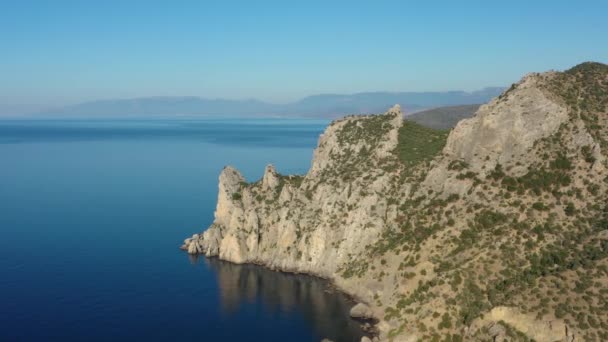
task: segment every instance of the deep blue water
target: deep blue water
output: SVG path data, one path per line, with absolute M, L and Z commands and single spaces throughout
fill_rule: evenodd
M 190 257 L 178 249 L 184 238 L 207 227 L 212 222 L 216 199 L 218 175 L 225 164 L 236 166 L 250 181 L 260 178 L 266 163 L 274 163 L 281 173 L 303 173 L 308 169 L 314 146 L 326 122 L 319 121 L 247 120 L 222 120 L 160 121 L 0 121 L 0 340 L 107 341 L 135 340 L 264 341 L 318 341 L 325 336 L 340 341 L 358 341 L 361 335 L 359 325 L 347 317 L 351 304 L 343 295 L 331 291 L 326 282 L 315 278 L 274 272 L 255 266 L 238 266 L 212 259 Z

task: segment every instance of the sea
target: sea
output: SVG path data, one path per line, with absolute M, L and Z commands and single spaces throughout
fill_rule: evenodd
M 363 333 L 359 324 L 347 315 L 354 303 L 324 280 L 309 276 L 275 272 L 256 265 L 235 265 L 212 258 L 190 256 L 178 248 L 185 238 L 202 231 L 212 223 L 217 195 L 218 177 L 225 164 L 237 167 L 250 182 L 261 178 L 266 164 L 271 163 L 283 174 L 303 174 L 307 171 L 319 136 L 328 122 L 323 120 L 289 119 L 210 119 L 168 120 L 0 120 L 0 341 L 319 341 L 325 337 L 335 341 L 359 341 Z

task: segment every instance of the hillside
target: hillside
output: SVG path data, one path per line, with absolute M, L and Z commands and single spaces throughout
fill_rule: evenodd
M 378 113 L 394 103 L 402 103 L 410 110 L 432 107 L 486 102 L 501 92 L 503 88 L 485 88 L 478 91 L 470 92 L 458 91 L 436 92 L 373 92 L 344 95 L 340 94 L 325 94 L 310 96 L 297 101 L 285 104 L 275 104 L 257 100 L 243 100 L 209 99 L 191 96 L 187 97 L 150 97 L 130 99 L 102 100 L 82 103 L 61 108 L 57 108 L 39 113 L 35 116 L 70 118 L 140 118 L 163 117 L 232 116 L 267 116 L 333 118 L 349 114 L 360 113 Z
M 608 113 L 608 66 L 597 63 L 585 63 L 563 72 L 531 73 L 486 105 L 482 105 L 473 117 L 460 121 L 451 132 L 438 131 L 404 120 L 397 105 L 383 115 L 351 116 L 334 121 L 320 137 L 309 172 L 303 176 L 282 176 L 269 164 L 261 180 L 249 184 L 233 167 L 226 167 L 220 175 L 218 200 L 214 223 L 205 231 L 185 240 L 182 248 L 193 254 L 203 254 L 238 263 L 259 263 L 272 269 L 308 273 L 326 277 L 362 302 L 351 312 L 356 316 L 375 317 L 380 341 L 608 341 Z
M 450 106 L 435 108 L 421 111 L 407 116 L 407 119 L 427 127 L 443 130 L 455 127 L 458 122 L 463 119 L 472 117 L 479 108 L 480 104 L 469 104 L 471 105 Z

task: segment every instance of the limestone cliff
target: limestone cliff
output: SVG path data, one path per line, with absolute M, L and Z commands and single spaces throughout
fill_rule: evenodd
M 397 163 L 397 157 L 392 153 L 397 144 L 398 132 L 403 122 L 400 108 L 396 106 L 383 115 L 366 117 L 353 116 L 335 122 L 321 135 L 309 173 L 305 176 L 283 176 L 278 174 L 272 165 L 268 165 L 261 180 L 252 184 L 245 183 L 242 175 L 232 167 L 225 167 L 219 178 L 219 192 L 214 224 L 201 235 L 186 240 L 184 247 L 191 253 L 201 253 L 237 263 L 257 263 L 283 270 L 311 273 L 330 278 L 337 272 L 339 266 L 350 260 L 352 256 L 361 254 L 367 245 L 375 241 L 383 229 L 386 221 L 395 218 L 389 211 L 385 193 L 397 185 L 392 183 L 393 176 L 381 168 L 388 158 Z M 365 139 L 356 135 L 369 135 L 370 139 Z
M 269 164 L 260 181 L 248 184 L 237 170 L 227 166 L 220 175 L 218 200 L 214 223 L 203 233 L 186 239 L 182 248 L 193 254 L 203 254 L 238 263 L 255 263 L 279 270 L 310 273 L 328 278 L 369 306 L 367 313 L 379 319 L 380 338 L 390 340 L 515 340 L 560 341 L 608 339 L 608 226 L 607 192 L 608 176 L 606 157 L 608 129 L 608 66 L 596 63 L 586 63 L 564 72 L 532 73 L 477 111 L 475 117 L 461 121 L 448 135 L 404 120 L 398 105 L 381 115 L 351 116 L 333 122 L 320 137 L 309 172 L 303 176 L 282 176 Z

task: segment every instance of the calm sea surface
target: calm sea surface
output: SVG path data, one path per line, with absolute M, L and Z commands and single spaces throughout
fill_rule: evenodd
M 207 227 L 213 220 L 219 173 L 225 164 L 236 166 L 249 181 L 260 178 L 266 163 L 274 163 L 280 173 L 305 173 L 309 166 L 313 148 L 326 122 L 305 120 L 208 120 L 109 121 L 0 121 L 0 341 L 63 341 L 182 340 L 195 341 L 317 341 L 325 337 L 338 341 L 358 341 L 362 335 L 358 324 L 347 317 L 351 303 L 342 295 L 331 290 L 325 281 L 310 277 L 284 274 L 249 265 L 234 265 L 212 259 L 190 257 L 178 249 L 184 238 Z

